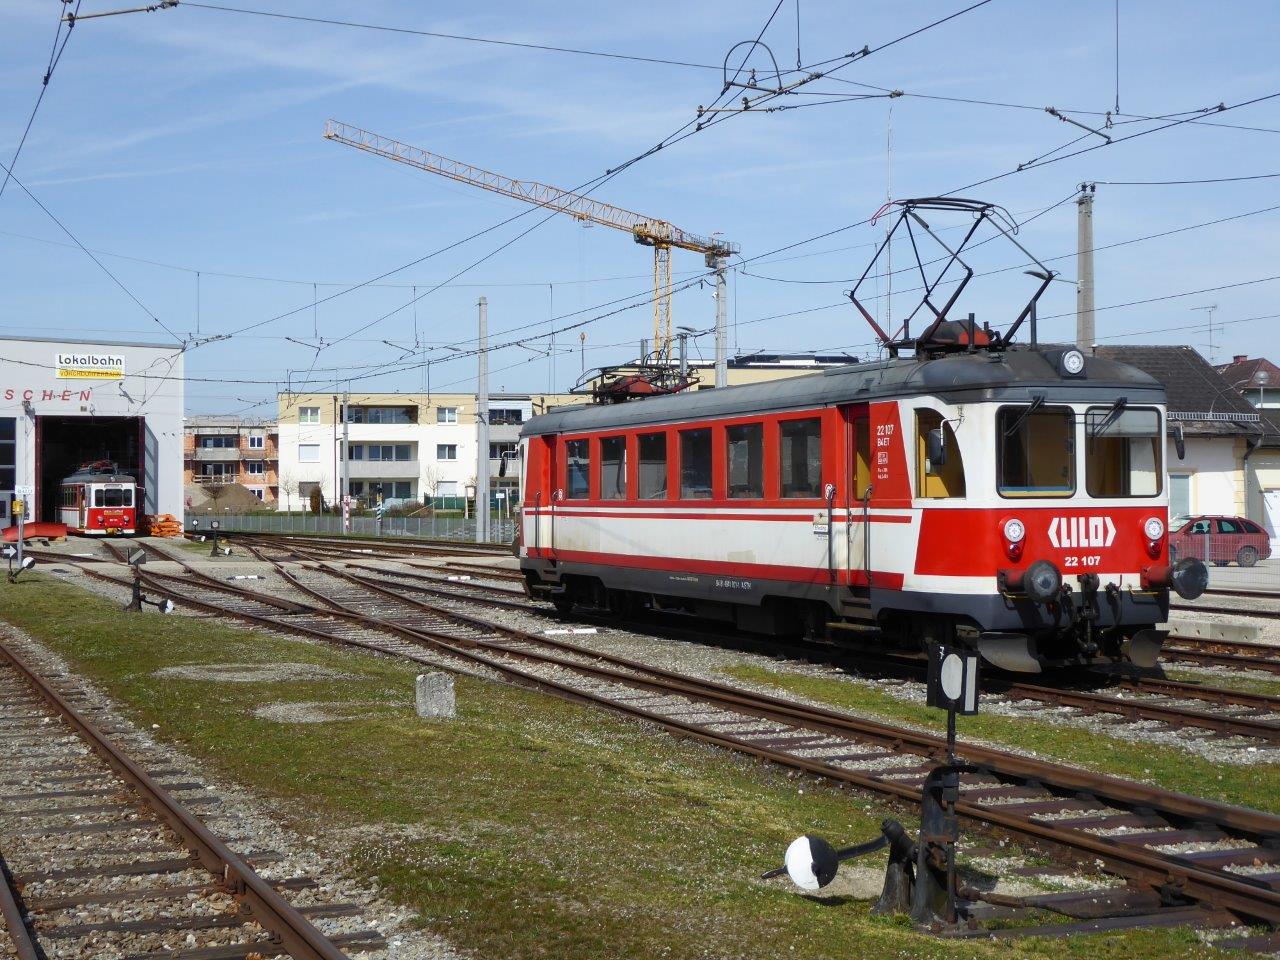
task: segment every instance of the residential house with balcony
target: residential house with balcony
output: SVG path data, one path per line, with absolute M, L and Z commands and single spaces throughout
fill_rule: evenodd
M 378 500 L 395 505 L 435 503 L 446 506 L 460 506 L 461 499 L 473 494 L 479 464 L 477 402 L 474 394 L 430 394 L 378 393 L 343 396 L 330 394 L 280 394 L 278 408 L 281 492 L 278 510 L 302 509 L 314 488 L 320 490 L 326 504 L 341 502 L 344 473 L 350 495 L 368 506 Z M 573 396 L 498 393 L 490 396 L 488 461 L 494 500 L 510 502 L 519 486 L 518 436 L 524 421 L 549 407 L 582 400 Z M 507 455 L 505 475 L 501 464 Z
M 253 420 L 227 416 L 201 415 L 186 418 L 184 422 L 183 455 L 184 461 L 184 485 L 205 486 L 212 484 L 240 484 L 265 503 L 274 503 L 278 494 L 278 437 L 275 423 L 267 420 Z

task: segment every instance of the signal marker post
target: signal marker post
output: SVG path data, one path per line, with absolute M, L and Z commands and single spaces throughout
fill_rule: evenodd
M 957 923 L 956 845 L 959 837 L 958 819 L 955 810 L 959 794 L 960 774 L 974 768 L 957 762 L 955 751 L 957 715 L 975 715 L 978 711 L 979 657 L 974 653 L 937 644 L 930 647 L 927 692 L 927 705 L 947 710 L 947 761 L 930 771 L 922 788 L 921 826 L 917 849 L 916 877 L 911 899 L 911 916 L 918 923 L 931 926 L 941 921 L 949 926 Z
M 919 926 L 933 930 L 954 928 L 958 921 L 955 851 L 959 833 L 955 807 L 958 799 L 960 774 L 975 768 L 957 762 L 955 754 L 956 716 L 978 713 L 978 656 L 972 652 L 936 645 L 931 648 L 926 703 L 948 711 L 947 755 L 944 762 L 931 770 L 922 788 L 920 833 L 914 841 L 897 820 L 883 820 L 880 837 L 838 850 L 820 836 L 807 835 L 795 839 L 786 851 L 783 866 L 762 874 L 762 880 L 786 874 L 799 889 L 813 893 L 833 881 L 841 862 L 886 848 L 889 852 L 882 894 L 871 912 L 881 914 L 908 913 Z
M 146 561 L 147 557 L 144 550 L 138 549 L 129 554 L 126 561 L 133 568 L 134 576 L 131 600 L 124 606 L 124 611 L 141 612 L 146 605 L 154 606 L 162 613 L 170 613 L 175 609 L 175 605 L 171 599 L 153 600 L 146 597 L 142 592 L 141 575 L 141 567 Z

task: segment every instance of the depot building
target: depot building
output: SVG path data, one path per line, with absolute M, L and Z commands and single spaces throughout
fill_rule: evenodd
M 138 502 L 146 514 L 168 513 L 183 518 L 183 355 L 179 346 L 142 343 L 105 343 L 63 339 L 0 337 L 0 529 L 15 523 L 13 500 L 23 500 L 26 521 L 58 521 L 60 483 L 84 464 L 105 460 L 115 463 L 119 472 L 132 475 L 139 487 Z

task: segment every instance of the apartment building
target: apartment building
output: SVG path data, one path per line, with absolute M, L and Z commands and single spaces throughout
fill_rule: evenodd
M 344 465 L 351 495 L 367 504 L 375 502 L 379 491 L 385 503 L 398 504 L 431 502 L 447 506 L 460 505 L 461 499 L 473 493 L 477 472 L 477 402 L 474 394 L 429 394 L 381 393 L 350 395 L 344 412 L 342 397 L 330 394 L 279 394 L 278 404 L 280 496 L 278 510 L 299 509 L 318 488 L 327 504 L 340 502 Z M 521 425 L 533 416 L 554 406 L 582 401 L 581 396 L 501 393 L 490 396 L 489 460 L 492 492 L 509 497 L 519 484 L 519 459 L 509 457 L 506 477 L 499 476 L 502 457 L 516 452 Z
M 265 503 L 274 503 L 278 496 L 278 437 L 275 423 L 267 420 L 247 419 L 225 416 L 191 416 L 184 421 L 183 441 L 184 485 L 241 484 Z

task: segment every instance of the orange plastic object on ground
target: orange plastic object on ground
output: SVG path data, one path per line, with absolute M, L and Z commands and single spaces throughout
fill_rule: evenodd
M 173 515 L 164 514 L 160 515 L 149 515 L 144 518 L 147 530 L 150 536 L 165 538 L 178 537 L 182 535 L 182 525 Z
M 64 523 L 50 522 L 32 522 L 24 524 L 24 539 L 42 538 L 57 539 L 65 539 L 67 535 L 67 527 Z M 3 529 L 3 542 L 16 542 L 18 537 L 18 529 L 16 525 Z

